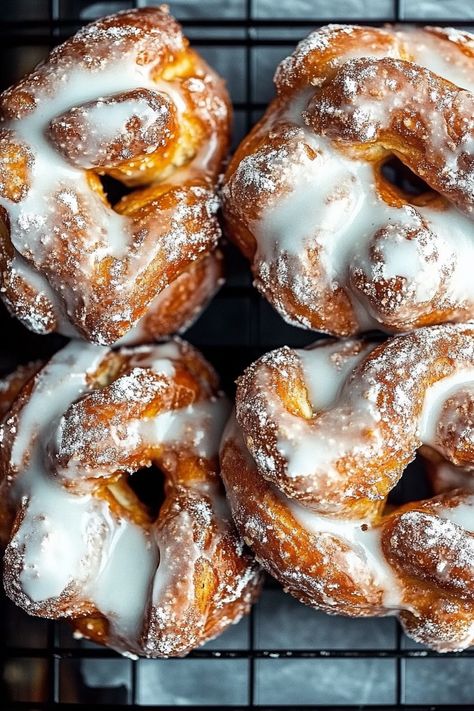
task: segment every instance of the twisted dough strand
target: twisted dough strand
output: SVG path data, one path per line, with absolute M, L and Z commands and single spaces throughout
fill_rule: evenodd
M 0 97 L 0 260 L 3 297 L 9 309 L 32 329 L 43 334 L 55 330 L 101 344 L 115 343 L 140 322 L 131 339 L 141 340 L 153 330 L 154 337 L 182 329 L 216 290 L 221 274 L 220 259 L 214 254 L 220 232 L 216 217 L 215 182 L 228 146 L 230 106 L 223 82 L 191 48 L 165 6 L 122 12 L 90 24 L 51 53 L 47 60 Z M 109 176 L 134 189 L 112 207 L 98 176 Z M 185 309 L 176 280 L 181 277 L 192 281 L 196 295 Z M 163 313 L 160 297 L 175 316 L 172 324 Z
M 247 369 L 238 382 L 235 417 L 231 421 L 221 446 L 222 473 L 237 525 L 259 560 L 297 599 L 330 612 L 359 615 L 399 614 L 408 634 L 440 651 L 462 649 L 474 643 L 474 498 L 472 488 L 444 493 L 432 499 L 414 502 L 395 509 L 386 506 L 386 498 L 421 445 L 426 455 L 439 457 L 472 479 L 474 468 L 474 422 L 469 416 L 474 378 L 474 327 L 460 325 L 425 328 L 378 345 L 361 340 L 317 343 L 306 352 L 283 348 L 268 354 Z
M 182 342 L 115 351 L 75 341 L 64 348 L 34 375 L 36 368 L 8 380 L 3 395 L 12 401 L 1 427 L 0 488 L 3 503 L 0 512 L 1 535 L 6 545 L 4 559 L 4 583 L 7 594 L 28 613 L 43 617 L 69 619 L 84 636 L 122 652 L 154 657 L 181 656 L 210 639 L 246 613 L 259 591 L 259 569 L 246 552 L 232 522 L 219 477 L 217 447 L 228 409 L 226 399 L 218 392 L 216 374 L 196 351 Z M 156 516 L 133 490 L 133 473 L 152 464 L 160 467 L 164 477 L 164 499 Z M 150 489 L 160 490 L 160 482 L 150 480 Z M 160 474 L 149 470 L 149 478 Z
M 473 96 L 474 42 L 471 34 L 450 29 L 382 29 L 331 25 L 311 33 L 278 68 L 275 77 L 277 95 L 262 118 L 239 147 L 226 172 L 222 207 L 230 236 L 251 262 L 256 285 L 289 323 L 343 337 L 374 328 L 395 332 L 438 323 L 469 320 L 474 314 L 474 292 L 468 266 L 473 260 L 472 224 L 474 185 L 474 149 Z M 396 186 L 388 176 L 392 159 L 397 158 L 428 184 L 418 196 L 407 186 Z

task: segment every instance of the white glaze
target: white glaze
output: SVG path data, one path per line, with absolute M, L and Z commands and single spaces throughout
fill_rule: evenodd
M 370 430 L 373 447 L 381 435 L 379 424 L 381 413 L 377 405 L 377 398 L 380 386 L 376 383 L 362 385 L 360 380 L 354 380 L 346 387 L 353 371 L 367 356 L 377 344 L 367 342 L 356 355 L 350 353 L 352 341 L 325 344 L 316 343 L 311 349 L 294 350 L 302 366 L 304 379 L 313 411 L 313 417 L 308 420 L 292 414 L 283 407 L 279 397 L 272 392 L 265 380 L 268 376 L 264 368 L 259 376 L 262 388 L 269 393 L 264 404 L 271 419 L 278 423 L 277 449 L 287 462 L 287 474 L 291 477 L 314 476 L 316 471 L 337 481 L 340 475 L 335 468 L 335 463 L 349 452 L 354 456 L 365 451 L 367 440 L 364 433 Z M 424 444 L 439 450 L 443 455 L 443 450 L 437 439 L 437 427 L 445 401 L 474 381 L 474 370 L 459 367 L 452 375 L 441 379 L 426 387 L 417 432 L 420 446 Z M 404 411 L 407 394 L 402 385 L 395 390 L 396 401 L 392 404 L 397 410 Z M 410 373 L 411 378 L 417 379 L 426 376 L 426 370 L 420 362 L 419 371 Z M 268 456 L 263 466 L 273 469 L 272 459 Z M 324 416 L 324 423 L 318 428 L 318 417 Z M 394 373 L 393 377 L 403 377 L 403 367 L 399 373 Z M 349 355 L 345 354 L 343 344 L 347 344 Z M 346 405 L 341 409 L 342 401 Z
M 175 598 L 169 599 L 168 589 L 170 578 L 176 575 L 176 561 L 173 557 L 175 541 L 170 541 L 161 536 L 157 540 L 160 556 L 160 564 L 153 581 L 151 596 L 158 618 L 163 617 L 163 622 L 169 615 L 169 607 L 177 605 L 179 601 Z M 192 521 L 188 512 L 181 510 L 177 515 L 180 520 L 179 531 L 182 554 L 179 571 L 181 600 L 188 604 L 194 599 L 194 582 L 193 578 L 195 563 L 201 557 L 202 552 L 193 537 Z M 183 612 L 182 607 L 178 614 Z
M 173 562 L 160 564 L 159 552 L 164 543 L 156 530 L 154 535 L 124 517 L 116 518 L 105 501 L 84 490 L 78 495 L 71 493 L 50 474 L 46 447 L 63 414 L 74 401 L 91 389 L 86 380 L 87 373 L 94 371 L 108 352 L 106 348 L 76 342 L 71 343 L 53 357 L 38 377 L 28 401 L 21 411 L 12 450 L 11 463 L 19 472 L 10 493 L 13 504 L 26 506 L 26 514 L 8 546 L 24 555 L 19 581 L 23 592 L 31 602 L 47 605 L 48 601 L 63 596 L 90 601 L 109 619 L 111 635 L 118 649 L 137 648 L 153 585 L 166 588 L 167 579 L 166 570 Z M 168 413 L 143 424 L 151 445 L 161 443 L 171 446 L 179 440 L 198 456 L 215 456 L 228 409 L 226 398 L 221 397 Z M 131 366 L 150 368 L 167 378 L 175 374 L 174 362 L 182 356 L 177 341 L 155 346 L 134 349 Z M 208 493 L 217 512 L 223 508 L 216 491 L 209 489 Z M 193 561 L 200 554 L 193 540 L 189 555 Z M 193 581 L 189 577 L 190 595 Z M 5 427 L 13 425 L 8 419 Z
M 364 565 L 375 586 L 383 591 L 383 605 L 390 614 L 405 609 L 411 609 L 404 599 L 404 585 L 384 555 L 381 543 L 383 524 L 374 525 L 373 520 L 363 518 L 331 517 L 310 509 L 285 495 L 274 484 L 267 484 L 272 492 L 289 511 L 299 524 L 315 537 L 317 548 L 327 535 L 339 539 L 355 552 L 352 566 L 350 556 L 344 559 L 348 574 L 356 581 L 360 575 L 360 564 Z M 472 532 L 474 528 L 474 494 L 452 507 L 436 505 L 434 515 L 442 519 L 448 520 L 466 530 Z M 255 468 L 255 463 L 244 443 L 241 431 L 234 414 L 229 421 L 223 436 L 223 446 L 227 441 L 235 440 L 248 462 L 248 466 Z M 324 586 L 317 589 L 323 597 L 326 605 L 331 606 L 334 602 Z M 298 572 L 296 568 L 295 578 Z
M 437 439 L 437 427 L 444 405 L 448 399 L 458 392 L 463 390 L 464 386 L 472 386 L 474 379 L 474 369 L 472 370 L 463 370 L 456 372 L 451 376 L 442 379 L 432 384 L 426 391 L 419 427 L 419 433 L 421 442 L 436 449 L 438 444 Z
M 147 311 L 123 337 L 114 343 L 114 346 L 125 346 L 137 343 L 149 342 L 153 339 L 147 329 L 147 321 L 150 315 L 163 310 L 167 304 L 170 292 L 176 285 L 176 281 L 186 276 L 184 272 L 172 283 L 159 292 L 154 298 L 147 307 Z M 207 270 L 203 280 L 196 286 L 197 294 L 201 291 L 210 299 L 214 292 L 224 283 L 224 279 L 219 276 L 220 267 L 218 266 L 218 262 L 213 260 L 210 266 Z M 198 303 L 195 309 L 188 318 L 175 332 L 180 334 L 187 330 L 201 314 L 202 308 L 202 303 Z
M 97 367 L 107 351 L 103 348 L 89 344 L 84 345 L 72 340 L 68 345 L 52 358 L 46 366 L 39 377 L 29 401 L 22 410 L 18 430 L 12 450 L 11 460 L 14 467 L 19 468 L 24 466 L 32 440 L 42 440 L 45 434 L 54 422 L 74 400 L 86 391 L 86 375 Z M 44 417 L 48 412 L 48 420 Z
M 51 360 L 41 374 L 27 404 L 22 410 L 12 450 L 11 461 L 13 466 L 22 472 L 15 485 L 14 494 L 17 501 L 26 500 L 28 507 L 28 512 L 10 545 L 20 548 L 25 545 L 24 566 L 21 576 L 21 583 L 26 593 L 32 600 L 37 601 L 59 596 L 74 579 L 84 579 L 85 568 L 92 566 L 95 574 L 99 562 L 94 551 L 94 545 L 101 530 L 101 504 L 89 497 L 79 499 L 53 484 L 44 467 L 43 439 L 67 406 L 87 390 L 85 376 L 88 371 L 95 369 L 104 355 L 104 349 L 91 345 L 83 346 L 72 342 Z
M 412 28 L 409 33 L 403 30 L 396 32 L 402 40 L 407 41 L 416 61 L 438 75 L 467 90 L 474 92 L 474 79 L 472 73 L 472 59 L 459 51 L 455 55 L 447 56 L 441 51 L 440 40 L 437 36 Z M 462 40 L 462 33 L 453 28 L 445 28 L 449 38 L 454 42 Z
M 341 356 L 341 343 L 337 342 L 332 345 L 321 346 L 316 344 L 308 349 L 295 349 L 302 366 L 305 382 L 312 407 L 318 411 L 330 408 L 335 403 L 340 392 L 340 388 L 357 364 L 363 360 L 373 347 L 369 344 L 358 353 L 347 356 Z
M 126 132 L 127 123 L 133 118 L 137 118 L 140 122 L 140 131 L 144 133 L 149 128 L 157 121 L 157 111 L 144 99 L 135 98 L 121 101 L 107 103 L 99 100 L 95 105 L 87 108 L 86 114 L 89 131 L 87 139 L 90 153 L 98 153 L 103 144 L 117 139 Z M 168 110 L 166 106 L 161 106 L 158 110 L 160 116 L 166 116 Z M 146 152 L 154 152 L 158 147 L 159 143 L 147 147 Z
M 384 592 L 383 603 L 386 608 L 395 610 L 400 607 L 402 600 L 402 593 L 397 577 L 385 558 L 381 546 L 381 528 L 374 527 L 370 520 L 358 519 L 345 519 L 322 516 L 285 497 L 284 501 L 294 517 L 303 527 L 315 536 L 330 535 L 339 538 L 349 545 L 365 563 L 372 576 L 374 583 Z
M 436 508 L 436 514 L 442 518 L 448 520 L 466 530 L 470 532 L 474 532 L 474 495 L 471 495 L 464 501 L 451 508 Z
M 161 372 L 155 365 L 157 361 L 162 367 L 164 361 L 168 361 L 169 365 L 174 369 L 172 361 L 180 358 L 181 352 L 178 340 L 169 340 L 171 341 L 150 346 L 145 345 L 129 349 L 125 348 L 123 352 L 128 355 L 132 355 L 132 364 L 142 362 L 148 367 L 150 367 L 157 372 Z M 139 360 L 134 356 L 140 356 Z
M 367 519 L 351 519 L 343 517 L 330 517 L 309 509 L 285 495 L 274 484 L 269 484 L 271 491 L 290 512 L 297 522 L 314 536 L 316 540 L 330 536 L 338 538 L 354 551 L 354 570 L 348 568 L 347 573 L 354 575 L 355 581 L 360 573 L 361 562 L 366 568 L 374 584 L 383 592 L 383 603 L 387 610 L 397 611 L 402 605 L 402 593 L 400 584 L 397 577 L 384 556 L 381 545 L 381 527 L 374 527 L 373 522 Z M 223 434 L 223 444 L 230 440 L 235 440 L 238 444 L 250 467 L 255 467 L 255 463 L 243 441 L 242 432 L 233 413 Z M 326 604 L 330 606 L 334 604 L 333 598 L 323 593 Z M 350 557 L 344 561 L 350 565 Z
M 447 299 L 454 303 L 467 299 L 474 299 L 474 286 L 469 265 L 474 261 L 474 246 L 469 236 L 472 232 L 472 221 L 452 207 L 442 211 L 408 205 L 399 208 L 391 207 L 376 193 L 374 172 L 370 163 L 351 159 L 334 150 L 329 141 L 306 128 L 301 117 L 301 109 L 309 93 L 300 102 L 296 100 L 286 117 L 302 129 L 305 143 L 318 153 L 312 161 L 299 143 L 296 153 L 286 156 L 286 191 L 265 209 L 259 220 L 252 222 L 251 227 L 257 239 L 258 250 L 255 258 L 262 280 L 266 280 L 267 266 L 286 254 L 298 259 L 309 270 L 308 250 L 317 248 L 330 284 L 343 284 L 353 264 L 369 275 L 368 244 L 379 229 L 388 225 L 393 246 L 385 246 L 387 262 L 381 264 L 379 276 L 388 279 L 395 276 L 404 277 L 413 289 L 417 304 L 432 299 L 438 291 L 445 271 L 454 267 L 454 273 L 447 283 Z M 431 226 L 431 246 L 427 248 L 419 242 L 403 238 L 403 232 L 410 229 L 425 230 L 424 225 Z M 431 261 L 434 243 L 438 252 L 437 260 Z M 324 175 L 324 184 L 315 179 L 315 175 Z
M 181 409 L 163 413 L 152 419 L 143 422 L 138 429 L 143 438 L 144 442 L 170 445 L 189 446 L 198 456 L 206 458 L 213 456 L 217 450 L 222 432 L 222 423 L 226 421 L 230 410 L 230 404 L 224 396 L 204 402 L 199 402 Z
M 18 254 L 15 254 L 10 268 L 13 280 L 17 276 L 23 282 L 29 285 L 35 292 L 37 301 L 45 297 L 49 303 L 55 305 L 55 317 L 57 321 L 59 331 L 64 335 L 71 337 L 77 336 L 77 331 L 65 316 L 64 311 L 63 304 L 60 304 L 53 290 L 44 277 Z M 43 333 L 47 330 L 40 315 L 41 310 L 39 309 L 23 317 L 25 324 L 31 330 L 38 333 Z M 4 293 L 6 288 L 0 287 L 0 293 Z
M 103 565 L 96 578 L 91 577 L 85 591 L 104 615 L 111 620 L 112 627 L 116 633 L 125 640 L 138 640 L 143 624 L 143 617 L 149 602 L 150 585 L 159 565 L 159 553 L 150 535 L 141 528 L 123 519 L 117 521 L 110 516 L 110 512 L 106 509 L 104 518 L 110 517 L 111 534 L 103 553 Z
M 279 133 L 279 121 L 289 124 L 295 132 L 280 148 L 262 150 L 243 158 L 236 171 L 237 186 L 253 185 L 260 195 L 258 218 L 249 220 L 250 231 L 256 236 L 257 248 L 254 263 L 257 285 L 266 293 L 276 293 L 276 286 L 291 288 L 300 303 L 314 309 L 324 288 L 329 292 L 342 286 L 350 300 L 360 329 L 379 327 L 385 317 L 358 289 L 352 280 L 355 274 L 364 276 L 370 282 L 402 278 L 406 302 L 422 311 L 424 303 L 442 303 L 442 308 L 454 309 L 474 302 L 474 284 L 469 271 L 474 258 L 471 220 L 449 204 L 444 210 L 408 205 L 393 207 L 387 204 L 377 192 L 373 165 L 367 161 L 354 159 L 335 149 L 330 141 L 319 135 L 306 125 L 303 115 L 315 90 L 311 87 L 292 95 L 286 107 L 279 111 L 275 121 L 275 134 Z M 456 60 L 440 58 L 439 39 L 421 31 L 404 31 L 396 34 L 406 42 L 415 61 L 466 88 L 473 89 L 472 60 L 457 50 Z M 445 148 L 445 176 L 447 181 L 461 151 L 472 152 L 472 137 L 468 135 L 454 150 L 438 111 L 430 112 L 428 128 L 432 134 L 432 143 Z M 324 50 L 331 41 L 331 28 L 324 28 L 301 42 L 292 58 L 285 59 L 276 74 L 279 80 L 313 50 Z M 359 112 L 371 114 L 374 120 L 385 118 L 390 108 L 417 100 L 408 81 L 405 91 L 389 94 L 385 102 L 365 102 L 360 98 Z M 381 56 L 372 46 L 338 56 L 334 62 L 338 65 L 360 56 L 375 57 Z M 289 322 L 310 327 L 310 322 L 300 313 L 297 318 L 287 311 L 283 298 L 275 296 L 276 306 Z M 381 227 L 387 232 L 380 244 L 382 258 L 372 259 L 369 253 L 370 242 Z M 312 277 L 315 251 L 322 267 L 317 278 Z M 381 55 L 397 57 L 398 50 L 392 48 Z M 408 318 L 402 307 L 398 307 L 400 318 Z M 336 29 L 351 34 L 351 27 Z M 270 135 L 272 118 L 267 119 Z M 287 76 L 282 83 L 292 84 Z M 315 151 L 309 155 L 306 146 Z
M 147 237 L 149 245 L 143 244 L 131 254 L 133 230 L 131 218 L 120 215 L 103 203 L 98 194 L 88 186 L 85 172 L 69 163 L 47 138 L 49 122 L 74 107 L 136 89 L 145 88 L 168 96 L 175 106 L 178 125 L 182 124 L 184 115 L 192 110 L 185 99 L 180 80 L 152 80 L 153 64 L 138 64 L 135 60 L 140 47 L 130 46 L 117 57 L 112 34 L 110 57 L 101 59 L 99 67 L 91 60 L 83 63 L 62 61 L 47 75 L 55 90 L 46 93 L 38 81 L 31 91 L 37 106 L 23 118 L 2 122 L 2 128 L 12 129 L 16 138 L 31 150 L 33 157 L 29 170 L 31 184 L 25 196 L 17 203 L 0 196 L 0 205 L 7 210 L 12 242 L 17 254 L 23 256 L 22 275 L 38 295 L 46 296 L 57 319 L 57 328 L 67 335 L 78 333 L 66 323 L 77 306 L 77 287 L 51 284 L 41 272 L 41 265 L 49 259 L 52 234 L 68 233 L 68 224 L 84 229 L 86 215 L 89 223 L 81 238 L 82 242 L 73 253 L 76 280 L 88 283 L 98 260 L 112 258 L 118 261 L 111 276 L 114 288 L 123 283 L 123 292 L 129 289 L 154 258 L 158 243 L 159 215 L 152 235 Z M 97 124 L 88 140 L 98 145 L 117 134 L 134 112 L 146 121 L 148 114 L 137 100 L 107 104 L 99 102 L 96 106 L 87 108 L 89 119 Z M 220 151 L 220 138 L 214 134 L 187 167 L 187 174 L 207 170 Z M 39 313 L 23 315 L 26 324 L 38 332 L 46 332 L 48 328 Z M 177 209 L 175 243 L 190 237 L 180 233 L 179 225 L 182 216 Z M 107 341 L 102 333 L 93 333 L 90 339 L 102 343 Z M 215 207 L 206 194 L 206 207 L 211 215 Z M 217 114 L 224 111 L 217 100 L 211 110 Z M 61 218 L 55 216 L 56 204 L 61 203 Z M 195 238 L 198 244 L 206 237 L 196 231 Z M 196 92 L 205 85 L 200 79 L 196 79 Z M 116 319 L 130 318 L 124 310 Z M 17 258 L 12 269 L 18 270 Z M 81 294 L 87 304 L 88 295 Z
M 370 391 L 360 392 L 355 383 L 350 395 L 349 415 L 344 419 L 336 419 L 329 435 L 328 419 L 321 432 L 314 431 L 312 422 L 290 413 L 282 407 L 279 398 L 269 393 L 267 400 L 267 406 L 274 420 L 279 423 L 279 435 L 277 443 L 277 449 L 287 462 L 287 472 L 290 477 L 312 476 L 316 470 L 324 473 L 325 477 L 338 479 L 340 475 L 334 467 L 335 462 L 349 451 L 356 453 L 359 447 L 362 452 L 364 445 L 363 431 L 370 429 L 376 432 L 378 420 L 380 416 L 374 402 L 374 394 Z M 327 419 L 332 416 L 331 409 L 336 403 L 348 378 L 353 370 L 376 345 L 369 344 L 356 355 L 348 356 L 341 356 L 341 342 L 328 345 L 316 345 L 310 350 L 295 350 L 301 362 L 312 403 L 315 408 L 314 417 L 323 411 Z M 267 463 L 271 467 L 270 458 Z

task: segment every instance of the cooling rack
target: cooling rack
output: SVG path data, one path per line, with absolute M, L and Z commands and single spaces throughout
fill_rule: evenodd
M 217 640 L 182 660 L 126 660 L 109 650 L 75 640 L 66 625 L 29 618 L 0 596 L 0 708 L 5 709 L 115 709 L 119 705 L 137 709 L 158 708 L 257 708 L 406 709 L 452 709 L 474 705 L 474 651 L 441 656 L 407 640 L 395 619 L 350 620 L 328 617 L 303 607 L 282 593 L 275 581 L 268 580 L 261 600 L 249 617 Z M 271 75 L 277 62 L 312 28 L 329 21 L 377 24 L 423 19 L 423 23 L 462 25 L 474 24 L 474 9 L 468 2 L 421 0 L 417 3 L 400 0 L 346 0 L 342 2 L 298 0 L 189 0 L 171 4 L 171 10 L 180 19 L 193 43 L 228 80 L 235 110 L 235 143 L 250 128 L 263 111 L 271 94 Z M 225 388 L 232 394 L 235 377 L 261 353 L 285 343 L 300 347 L 314 340 L 315 336 L 284 324 L 252 287 L 246 263 L 234 249 L 226 245 L 227 283 L 186 337 L 201 349 L 220 372 Z M 85 0 L 3 0 L 0 28 L 1 85 L 6 86 L 34 65 L 54 46 L 90 19 L 122 8 L 146 6 L 147 2 L 89 2 Z M 65 341 L 60 336 L 40 337 L 31 334 L 1 311 L 0 369 L 3 374 L 21 362 L 49 356 Z M 416 491 L 405 476 L 396 494 L 401 499 L 426 493 L 421 484 Z

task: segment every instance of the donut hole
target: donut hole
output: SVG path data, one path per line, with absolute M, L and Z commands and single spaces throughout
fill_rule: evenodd
M 433 491 L 428 473 L 426 461 L 419 455 L 408 465 L 398 483 L 391 491 L 388 498 L 389 504 L 394 505 L 398 507 L 408 502 L 422 500 L 433 497 Z
M 128 476 L 127 484 L 144 507 L 151 520 L 155 520 L 158 516 L 165 499 L 165 476 L 162 470 L 154 464 L 150 466 L 141 468 Z
M 129 194 L 133 188 L 127 186 L 123 183 L 109 175 L 97 175 L 98 178 L 102 186 L 104 192 L 110 205 L 113 206 L 120 201 L 121 198 Z
M 429 185 L 400 160 L 395 156 L 391 156 L 388 160 L 383 163 L 380 169 L 381 174 L 385 181 L 395 188 L 400 195 L 408 202 L 416 205 L 420 204 L 420 197 L 422 198 L 421 202 L 429 201 L 431 199 L 437 197 L 437 193 L 431 189 Z

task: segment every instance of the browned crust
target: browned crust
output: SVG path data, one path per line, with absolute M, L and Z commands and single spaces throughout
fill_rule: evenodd
M 229 145 L 231 106 L 224 83 L 193 50 L 165 6 L 123 12 L 98 20 L 55 49 L 45 62 L 0 96 L 0 110 L 12 128 L 1 132 L 0 180 L 2 196 L 19 201 L 28 189 L 32 159 L 30 148 L 15 135 L 15 120 L 26 116 L 35 107 L 34 95 L 38 88 L 53 95 L 61 88 L 61 76 L 79 67 L 97 71 L 101 61 L 111 61 L 132 50 L 137 64 L 152 64 L 155 81 L 178 83 L 186 109 L 181 125 L 176 126 L 171 111 L 168 137 L 154 152 L 146 153 L 137 141 L 127 149 L 137 154 L 104 166 L 102 158 L 86 173 L 90 189 L 108 205 L 98 175 L 109 175 L 132 187 L 139 187 L 113 208 L 128 219 L 124 227 L 130 238 L 130 248 L 124 258 L 100 257 L 100 240 L 90 245 L 95 223 L 84 197 L 77 193 L 79 219 L 72 219 L 67 207 L 55 195 L 51 195 L 48 236 L 54 235 L 44 255 L 25 255 L 31 268 L 43 276 L 57 301 L 27 283 L 13 267 L 14 250 L 10 238 L 8 214 L 0 214 L 0 261 L 5 301 L 9 309 L 30 328 L 45 333 L 61 328 L 60 319 L 68 321 L 83 339 L 105 344 L 117 342 L 146 312 L 149 304 L 181 275 L 192 270 L 192 264 L 214 252 L 221 231 L 215 216 L 217 178 Z M 143 249 L 151 250 L 151 240 L 160 246 L 150 264 L 126 285 L 121 275 L 129 273 Z M 51 141 L 58 141 L 58 150 L 77 139 L 78 127 L 71 117 L 61 123 L 61 135 L 52 134 Z M 93 272 L 83 278 L 77 261 L 85 244 L 89 253 L 97 249 Z M 173 325 L 167 317 L 158 325 L 158 313 L 154 313 L 155 331 L 167 335 L 186 321 L 180 310 Z M 212 144 L 216 146 L 213 158 L 205 168 L 192 164 L 193 159 Z M 210 290 L 197 290 L 193 305 L 195 312 L 206 304 Z M 179 249 L 173 233 L 177 214 L 183 239 Z M 124 147 L 118 137 L 112 147 L 118 156 Z
M 371 577 L 362 554 L 342 539 L 323 532 L 317 536 L 308 531 L 295 519 L 288 506 L 288 500 L 260 476 L 237 428 L 228 432 L 224 437 L 221 449 L 222 474 L 237 527 L 263 567 L 283 585 L 284 589 L 303 603 L 332 614 L 355 616 L 382 616 L 395 611 L 384 606 L 382 591 Z M 463 500 L 463 494 L 449 493 L 430 500 L 411 503 L 374 522 L 382 531 L 383 554 L 393 569 L 394 578 L 402 591 L 402 602 L 397 614 L 409 636 L 439 651 L 451 651 L 465 648 L 472 640 L 472 625 L 474 620 L 472 556 L 474 536 L 435 515 L 437 507 L 455 506 Z M 440 539 L 427 551 L 423 547 L 423 537 L 428 538 L 432 532 L 424 526 L 431 522 L 441 527 Z M 445 527 L 450 527 L 450 544 L 443 542 L 442 534 Z M 443 576 L 436 572 L 440 560 L 446 561 Z
M 474 167 L 468 139 L 472 140 L 473 95 L 415 63 L 409 32 L 396 33 L 396 28 L 384 29 L 329 25 L 311 34 L 278 66 L 275 77 L 277 98 L 270 103 L 264 116 L 242 141 L 228 167 L 224 180 L 223 212 L 228 235 L 250 261 L 256 286 L 290 324 L 338 336 L 351 336 L 367 328 L 368 319 L 391 333 L 439 323 L 468 321 L 474 316 L 474 305 L 468 296 L 453 299 L 446 281 L 452 276 L 447 266 L 439 262 L 439 289 L 426 301 L 418 302 L 404 278 L 384 278 L 382 242 L 387 236 L 384 226 L 368 241 L 367 274 L 361 270 L 357 260 L 335 281 L 333 265 L 327 265 L 310 240 L 300 256 L 286 255 L 276 243 L 274 256 L 267 256 L 273 246 L 269 234 L 265 257 L 258 257 L 256 233 L 263 214 L 279 204 L 279 199 L 293 188 L 290 177 L 285 177 L 285 166 L 294 164 L 303 149 L 311 161 L 315 157 L 302 126 L 330 139 L 334 152 L 367 162 L 373 167 L 375 187 L 380 199 L 392 207 L 425 206 L 441 212 L 451 203 L 471 216 L 473 208 L 472 176 Z M 455 65 L 461 54 L 465 63 L 473 57 L 471 34 L 427 27 L 416 31 L 416 37 L 437 37 L 440 54 Z M 381 174 L 381 166 L 395 155 L 433 189 L 414 198 L 395 187 Z M 430 261 L 438 260 L 438 239 L 420 217 L 418 228 L 397 227 L 402 238 L 430 244 Z M 284 114 L 301 90 L 309 93 L 299 124 Z M 359 103 L 384 119 L 364 135 L 360 122 Z M 406 91 L 406 96 L 398 110 L 389 111 L 383 101 Z M 447 133 L 437 138 L 428 124 L 432 114 Z M 352 53 L 359 57 L 362 48 L 379 58 L 350 58 Z M 315 167 L 313 180 L 324 188 L 324 178 Z
M 285 347 L 265 355 L 249 367 L 238 381 L 236 399 L 237 419 L 244 432 L 245 439 L 262 476 L 276 484 L 288 495 L 334 511 L 359 514 L 373 509 L 374 503 L 383 501 L 421 445 L 418 432 L 419 419 L 427 387 L 463 367 L 472 367 L 474 360 L 474 335 L 471 326 L 440 326 L 420 330 L 388 341 L 374 348 L 350 376 L 335 407 L 327 411 L 315 412 L 311 408 L 299 359 L 294 351 Z M 343 458 L 333 460 L 334 468 L 339 474 L 337 481 L 326 479 L 315 463 L 315 476 L 288 475 L 287 460 L 279 453 L 276 445 L 281 429 L 283 414 L 300 419 L 301 436 L 325 438 L 335 434 L 343 421 L 352 443 Z M 379 417 L 378 425 L 370 430 L 358 413 L 358 400 L 353 399 L 353 393 L 366 393 L 377 386 L 376 400 L 373 404 Z M 401 382 L 393 375 L 394 363 L 403 363 L 404 378 Z M 422 374 L 416 379 L 409 377 L 410 373 L 420 372 L 420 364 L 424 364 Z M 364 341 L 354 341 L 353 347 L 360 350 L 364 345 Z M 451 445 L 446 441 L 446 454 Z
M 438 496 L 397 507 L 387 506 L 387 498 L 421 445 L 421 416 L 428 389 L 445 378 L 474 368 L 474 328 L 469 325 L 447 325 L 423 329 L 371 346 L 361 340 L 329 342 L 335 369 L 344 357 L 362 357 L 339 383 L 335 402 L 322 408 L 312 404 L 299 353 L 287 347 L 270 352 L 248 367 L 237 383 L 236 410 L 221 444 L 221 471 L 237 527 L 261 564 L 297 599 L 324 611 L 356 616 L 398 614 L 410 635 L 440 651 L 460 650 L 473 643 L 474 603 L 474 535 L 455 518 L 456 507 L 472 503 L 474 456 L 470 443 L 473 437 L 472 394 L 469 384 L 446 394 L 444 405 L 435 401 L 432 426 L 436 434 L 436 452 L 425 445 L 422 452 L 442 482 L 440 465 L 467 467 L 450 485 L 446 478 Z M 390 601 L 359 546 L 329 524 L 325 530 L 324 517 L 332 516 L 335 525 L 350 520 L 380 533 L 380 556 L 392 570 L 396 603 Z M 299 474 L 284 454 L 288 442 L 297 462 L 301 449 L 311 443 L 321 447 L 304 450 L 312 467 Z M 323 517 L 314 530 L 305 527 L 299 511 Z M 312 351 L 329 346 L 327 341 L 312 345 Z M 366 403 L 370 403 L 370 416 L 366 419 Z M 317 378 L 312 381 L 312 393 L 317 386 Z
M 173 359 L 173 376 L 160 375 L 140 364 L 142 351 L 131 349 L 106 353 L 96 372 L 90 376 L 91 391 L 72 404 L 65 414 L 58 444 L 48 444 L 51 475 L 80 495 L 84 493 L 106 502 L 113 518 L 131 520 L 159 541 L 161 554 L 167 565 L 173 564 L 159 612 L 150 604 L 137 643 L 114 637 L 107 619 L 84 594 L 79 583 L 73 581 L 60 597 L 39 603 L 30 599 L 23 590 L 21 580 L 23 553 L 15 546 L 7 545 L 4 561 L 4 582 L 7 593 L 17 604 L 31 614 L 53 619 L 68 618 L 84 636 L 94 641 L 126 651 L 151 657 L 181 656 L 218 634 L 248 611 L 259 594 L 261 579 L 258 567 L 238 536 L 229 512 L 219 502 L 223 495 L 217 458 L 208 459 L 199 457 L 183 443 L 133 448 L 127 452 L 106 435 L 113 425 L 115 432 L 126 432 L 128 423 L 215 397 L 218 392 L 218 377 L 199 352 L 184 342 L 178 341 L 179 357 Z M 0 465 L 0 488 L 4 503 L 1 509 L 6 542 L 11 541 L 29 511 L 26 499 L 14 510 L 8 505 L 10 488 L 21 474 L 10 465 L 10 455 L 17 427 L 21 427 L 21 413 L 42 370 L 34 377 L 20 372 L 10 379 L 13 401 L 5 419 Z M 159 466 L 165 477 L 165 500 L 156 519 L 151 518 L 147 508 L 127 485 L 128 473 L 153 463 Z M 191 566 L 193 595 L 188 598 L 179 562 Z M 134 388 L 144 396 L 132 399 L 120 386 L 120 380 L 134 377 Z M 67 479 L 68 464 L 72 460 L 82 475 Z M 17 385 L 20 380 L 27 384 L 20 391 Z M 196 560 L 191 557 L 196 549 L 200 552 Z

